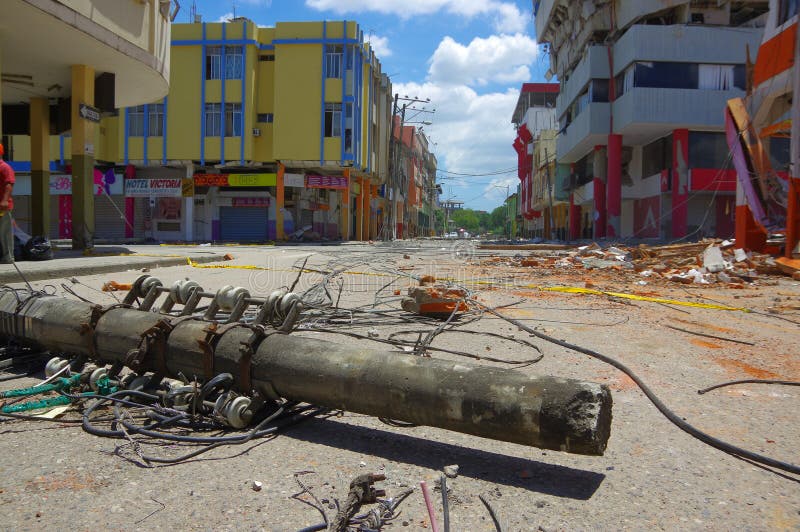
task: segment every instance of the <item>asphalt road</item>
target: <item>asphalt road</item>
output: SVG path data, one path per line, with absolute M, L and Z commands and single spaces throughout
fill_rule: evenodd
M 595 359 L 536 339 L 496 317 L 486 316 L 460 328 L 477 333 L 451 332 L 437 336 L 432 346 L 512 360 L 526 360 L 538 354 L 509 338 L 530 340 L 544 352 L 542 361 L 518 370 L 531 374 L 564 376 L 608 384 L 614 403 L 611 439 L 604 457 L 579 456 L 494 441 L 428 427 L 399 428 L 353 413 L 308 421 L 275 438 L 214 450 L 195 460 L 169 467 L 141 468 L 125 442 L 90 436 L 77 426 L 21 421 L 0 421 L 0 528 L 10 530 L 66 529 L 296 530 L 322 521 L 317 510 L 290 497 L 300 491 L 295 474 L 324 505 L 330 518 L 335 514 L 334 500 L 344 501 L 351 478 L 368 471 L 387 475 L 379 485 L 391 496 L 424 480 L 433 487 L 445 465 L 459 465 L 458 476 L 448 480 L 451 530 L 494 530 L 490 516 L 477 496 L 484 495 L 495 510 L 504 530 L 797 530 L 800 526 L 800 492 L 796 477 L 769 471 L 703 444 L 668 422 L 625 375 Z M 550 335 L 600 352 L 628 364 L 679 416 L 716 437 L 784 461 L 798 463 L 800 388 L 749 384 L 698 395 L 696 390 L 725 381 L 755 377 L 800 381 L 799 283 L 788 278 L 769 278 L 743 290 L 715 287 L 699 288 L 649 280 L 645 286 L 627 274 L 548 266 L 521 268 L 490 261 L 491 256 L 513 256 L 515 252 L 479 252 L 465 242 L 435 242 L 367 245 L 209 248 L 204 251 L 233 254 L 225 269 L 179 266 L 150 269 L 166 285 L 182 278 L 194 279 L 211 292 L 224 285 L 244 286 L 256 296 L 293 283 L 306 256 L 308 270 L 343 270 L 334 293 L 340 309 L 364 308 L 399 309 L 396 293 L 415 283 L 413 277 L 427 274 L 459 280 L 489 306 L 515 304 L 501 311 Z M 536 290 L 533 285 L 585 286 L 586 281 L 600 288 L 700 303 L 712 300 L 759 313 L 678 306 Z M 132 282 L 143 272 L 134 270 L 76 277 L 77 283 L 59 279 L 33 282 L 37 288 L 50 284 L 61 294 L 61 281 L 81 296 L 106 304 L 116 303 L 114 295 L 98 291 L 105 281 Z M 401 506 L 402 513 L 388 529 L 431 530 L 419 488 Z M 397 332 L 405 339 L 416 340 L 420 324 L 393 325 L 357 320 L 347 330 L 384 339 Z M 346 344 L 368 343 L 319 328 L 292 333 Z M 302 292 L 319 283 L 322 272 L 303 273 L 295 290 Z M 667 324 L 722 337 L 713 340 L 667 328 Z M 0 383 L 5 390 L 36 381 L 25 379 Z M 441 494 L 434 491 L 434 505 L 441 525 Z M 456 355 L 432 352 L 431 356 L 460 360 Z M 553 256 L 556 252 L 527 251 L 522 254 Z M 264 483 L 260 492 L 252 489 L 254 479 Z

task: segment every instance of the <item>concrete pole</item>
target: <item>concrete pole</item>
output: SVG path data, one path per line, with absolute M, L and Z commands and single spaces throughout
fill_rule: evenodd
M 95 130 L 94 123 L 79 114 L 80 104 L 94 106 L 94 69 L 85 65 L 73 65 L 71 69 L 72 79 L 71 118 L 72 136 L 72 248 L 78 250 L 92 249 L 95 230 L 94 205 L 94 146 Z
M 516 370 L 366 349 L 292 335 L 274 334 L 253 345 L 253 353 L 245 356 L 243 349 L 254 332 L 244 325 L 227 328 L 209 344 L 209 321 L 185 320 L 168 327 L 159 340 L 145 343 L 140 369 L 174 376 L 180 373 L 208 378 L 220 373 L 231 373 L 237 390 L 248 395 L 254 391 L 267 398 L 279 398 L 451 430 L 482 437 L 536 447 L 586 455 L 603 455 L 610 434 L 612 399 L 607 385 L 546 376 L 531 376 Z M 127 308 L 105 309 L 92 327 L 93 304 L 49 296 L 32 298 L 18 292 L 0 296 L 0 336 L 58 352 L 88 356 L 103 363 L 125 362 L 131 350 L 140 348 L 142 336 L 160 322 L 173 320 L 171 316 Z
M 32 204 L 31 202 L 32 234 L 49 237 L 50 221 L 50 190 L 49 186 L 50 174 L 50 155 L 49 104 L 46 98 L 37 97 L 30 99 L 31 169 Z

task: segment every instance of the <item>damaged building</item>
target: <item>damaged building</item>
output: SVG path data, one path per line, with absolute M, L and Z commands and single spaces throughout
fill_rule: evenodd
M 770 3 L 763 1 L 675 1 L 653 0 L 634 2 L 544 0 L 533 2 L 537 40 L 547 48 L 552 73 L 562 84 L 556 106 L 559 132 L 556 143 L 558 163 L 568 165 L 569 178 L 563 185 L 570 200 L 573 233 L 602 238 L 668 239 L 734 235 L 736 180 L 724 134 L 724 112 L 727 100 L 746 94 L 748 57 L 755 59 Z

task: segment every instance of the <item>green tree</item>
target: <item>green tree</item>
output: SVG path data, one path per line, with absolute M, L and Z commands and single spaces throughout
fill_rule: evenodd
M 491 232 L 503 234 L 505 231 L 505 227 L 507 215 L 507 209 L 506 205 L 501 205 L 493 210 L 490 215 L 490 228 Z
M 471 209 L 459 209 L 461 210 L 456 210 L 451 213 L 451 218 L 455 224 L 454 231 L 462 228 L 472 234 L 477 234 L 479 230 L 479 218 L 477 213 Z

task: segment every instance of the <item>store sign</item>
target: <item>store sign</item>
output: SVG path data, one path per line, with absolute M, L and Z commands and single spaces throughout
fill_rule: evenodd
M 330 176 L 308 175 L 306 178 L 306 188 L 313 188 L 336 189 L 349 189 L 348 178 L 343 176 Z
M 258 207 L 265 208 L 270 206 L 270 198 L 266 197 L 257 197 L 249 198 L 234 197 L 232 200 L 232 207 Z
M 182 179 L 178 178 L 169 178 L 165 179 L 155 178 L 138 178 L 125 180 L 125 195 L 129 197 L 180 197 L 182 194 Z
M 124 178 L 122 174 L 116 174 L 109 170 L 104 173 L 99 170 L 94 170 L 93 187 L 95 195 L 122 195 L 124 192 Z M 51 174 L 49 178 L 49 189 L 51 195 L 72 195 L 72 176 L 69 174 Z
M 195 174 L 194 181 L 195 186 L 241 187 L 265 187 L 276 186 L 277 182 L 277 174 L 273 173 L 264 173 L 260 174 Z
M 305 177 L 303 174 L 285 173 L 284 176 L 284 186 L 286 187 L 305 188 Z

